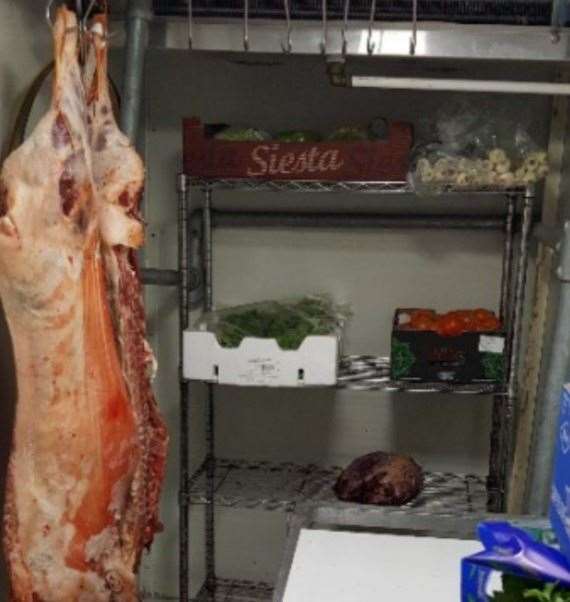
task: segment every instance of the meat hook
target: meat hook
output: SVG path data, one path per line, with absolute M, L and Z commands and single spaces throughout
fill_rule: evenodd
M 249 51 L 250 47 L 249 42 L 249 0 L 244 0 L 244 19 L 243 42 L 243 46 L 245 51 Z
M 284 0 L 284 7 L 287 25 L 287 37 L 286 44 L 281 43 L 282 51 L 289 55 L 292 51 L 292 30 L 290 10 L 289 4 L 289 0 Z
M 322 0 L 322 37 L 320 45 L 320 50 L 323 55 L 326 55 L 327 51 L 327 0 Z
M 350 0 L 345 0 L 344 7 L 344 12 L 342 32 L 342 56 L 346 55 L 347 49 L 347 42 L 346 35 L 348 27 L 348 22 L 350 6 Z
M 372 39 L 373 33 L 373 29 L 375 16 L 376 4 L 376 0 L 372 0 L 371 5 L 371 9 L 370 13 L 368 30 L 367 49 L 368 54 L 371 55 L 373 54 L 375 48 L 375 44 Z
M 193 9 L 192 0 L 187 0 L 188 18 L 188 46 L 191 51 L 193 47 Z
M 418 10 L 418 0 L 413 0 L 412 31 L 412 35 L 410 41 L 410 55 L 414 56 L 416 52 L 417 40 L 417 32 Z

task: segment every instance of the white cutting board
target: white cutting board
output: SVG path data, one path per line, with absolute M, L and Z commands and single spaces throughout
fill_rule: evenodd
M 481 542 L 450 539 L 319 530 L 302 530 L 298 542 L 286 588 L 283 602 L 374 602 L 394 600 L 401 602 L 458 602 L 460 598 L 460 559 L 482 549 Z

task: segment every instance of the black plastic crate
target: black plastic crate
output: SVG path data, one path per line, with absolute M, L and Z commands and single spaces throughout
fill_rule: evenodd
M 418 0 L 418 19 L 425 21 L 441 21 L 465 23 L 508 24 L 531 25 L 549 25 L 551 20 L 552 0 Z M 227 17 L 242 18 L 244 6 L 243 0 L 192 0 L 194 16 Z M 376 20 L 394 21 L 409 20 L 412 14 L 412 0 L 378 0 L 376 6 Z M 249 0 L 249 14 L 251 18 L 284 18 L 284 9 L 283 0 Z M 321 0 L 290 0 L 292 18 L 301 19 L 321 19 Z M 154 0 L 154 10 L 157 15 L 187 15 L 187 0 Z M 368 19 L 371 5 L 370 0 L 350 0 L 349 19 Z M 332 19 L 342 19 L 344 11 L 344 0 L 328 0 L 327 5 L 327 16 Z

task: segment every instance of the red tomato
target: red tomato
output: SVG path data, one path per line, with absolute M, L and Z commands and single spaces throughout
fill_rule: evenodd
M 420 309 L 411 312 L 410 317 L 409 327 L 414 330 L 435 330 L 436 324 L 436 313 L 432 310 L 426 310 Z
M 484 309 L 479 308 L 473 311 L 474 317 L 476 321 L 484 321 L 490 319 L 490 318 L 495 319 L 494 313 L 491 311 Z
M 435 331 L 437 328 L 437 323 L 435 319 L 426 317 L 422 317 L 424 318 L 419 318 L 415 320 L 411 323 L 412 329 L 420 331 Z
M 501 329 L 501 323 L 495 316 L 491 316 L 483 320 L 479 320 L 476 325 L 476 331 L 481 332 L 493 332 Z
M 438 327 L 437 331 L 440 336 L 445 336 L 450 337 L 457 336 L 463 333 L 463 325 L 459 317 L 452 312 L 440 317 L 438 323 Z

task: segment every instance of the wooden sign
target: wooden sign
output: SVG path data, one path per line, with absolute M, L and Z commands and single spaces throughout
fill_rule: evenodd
M 390 124 L 388 140 L 350 142 L 344 141 L 309 143 L 290 143 L 266 141 L 260 142 L 239 142 L 218 140 L 205 137 L 204 126 L 196 119 L 185 119 L 184 124 L 184 172 L 190 176 L 208 178 L 245 178 L 271 180 L 389 181 L 402 181 L 406 179 L 412 142 L 412 129 L 409 124 L 397 122 Z

